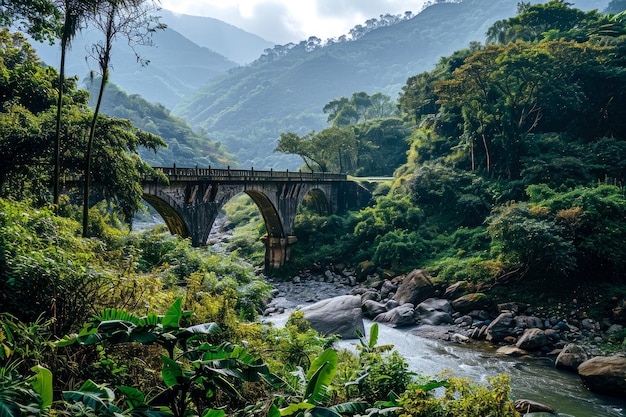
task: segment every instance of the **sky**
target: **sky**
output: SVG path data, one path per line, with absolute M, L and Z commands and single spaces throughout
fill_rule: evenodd
M 315 35 L 323 40 L 347 34 L 351 28 L 372 18 L 377 18 L 382 14 L 402 14 L 406 11 L 419 12 L 427 0 L 160 0 L 162 8 L 178 13 L 199 16 L 207 16 L 221 20 L 278 44 L 295 43 Z

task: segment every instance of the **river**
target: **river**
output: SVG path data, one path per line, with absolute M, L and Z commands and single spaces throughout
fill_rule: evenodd
M 465 345 L 426 339 L 415 335 L 405 329 L 398 329 L 379 325 L 379 344 L 393 344 L 396 350 L 407 360 L 410 370 L 424 376 L 437 376 L 447 370 L 457 377 L 465 377 L 477 382 L 486 383 L 486 378 L 506 373 L 510 377 L 513 399 L 528 399 L 548 405 L 555 409 L 560 417 L 611 417 L 626 416 L 626 399 L 602 396 L 590 392 L 586 389 L 577 375 L 556 369 L 550 359 L 515 359 L 495 356 L 495 348 L 486 342 L 473 341 Z M 285 324 L 289 313 L 262 319 L 280 326 Z M 338 347 L 354 350 L 357 341 L 344 340 L 338 343 Z M 528 417 L 550 416 L 545 413 L 530 413 Z M 373 322 L 365 319 L 366 334 Z
M 451 371 L 456 377 L 465 377 L 477 382 L 486 383 L 486 378 L 506 373 L 510 376 L 513 399 L 528 399 L 548 405 L 555 409 L 560 417 L 611 417 L 626 416 L 626 399 L 602 396 L 589 392 L 576 374 L 557 370 L 550 359 L 511 359 L 494 356 L 495 349 L 486 342 L 473 341 L 466 345 L 431 340 L 414 335 L 405 329 L 400 330 L 386 326 L 379 325 L 379 342 L 383 344 L 393 344 L 395 348 L 407 361 L 411 370 L 421 375 L 435 377 L 445 371 Z M 280 326 L 286 322 L 289 313 L 262 319 Z M 214 250 L 219 250 L 220 227 L 213 227 L 211 236 Z M 341 341 L 338 346 L 353 349 L 356 341 Z M 366 334 L 373 322 L 365 319 Z M 534 413 L 526 416 L 535 417 L 550 415 Z M 224 220 L 221 216 L 218 223 Z M 292 304 L 299 304 L 302 300 Z
M 492 346 L 484 342 L 471 342 L 466 345 L 455 344 L 425 339 L 414 335 L 407 331 L 391 328 L 387 326 L 379 326 L 379 343 L 390 343 L 406 358 L 411 370 L 424 375 L 435 376 L 446 370 L 452 371 L 455 376 L 466 377 L 478 382 L 487 382 L 485 378 L 505 373 L 510 376 L 513 397 L 517 399 L 524 398 L 550 405 L 562 416 L 587 417 L 626 416 L 626 400 L 593 394 L 586 389 L 577 375 L 567 372 L 557 370 L 549 359 L 512 359 L 496 357 Z M 366 321 L 366 330 L 373 323 Z M 345 341 L 341 344 L 350 344 Z

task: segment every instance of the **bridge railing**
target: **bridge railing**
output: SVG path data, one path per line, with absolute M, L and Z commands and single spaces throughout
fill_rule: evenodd
M 236 180 L 238 179 L 250 181 L 269 181 L 274 180 L 279 181 L 290 180 L 309 181 L 313 180 L 330 181 L 345 181 L 347 178 L 346 174 L 319 172 L 285 171 L 263 170 L 254 170 L 253 168 L 249 170 L 228 169 L 202 168 L 198 167 L 194 168 L 180 168 L 175 166 L 171 167 L 154 167 L 154 169 L 161 172 L 169 178 L 184 179 L 225 179 Z

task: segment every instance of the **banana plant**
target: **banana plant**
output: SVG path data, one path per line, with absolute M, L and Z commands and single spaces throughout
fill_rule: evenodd
M 219 333 L 220 329 L 215 323 L 208 323 L 187 327 L 180 327 L 182 321 L 192 313 L 182 311 L 182 299 L 178 298 L 163 316 L 150 314 L 142 318 L 120 309 L 106 309 L 86 323 L 79 334 L 63 337 L 56 346 L 66 346 L 76 343 L 84 345 L 98 344 L 106 341 L 115 344 L 133 342 L 145 344 L 157 344 L 163 347 L 167 353 L 161 356 L 162 362 L 162 379 L 167 389 L 150 402 L 167 405 L 171 416 L 184 417 L 190 415 L 201 415 L 205 417 L 221 417 L 223 410 L 212 410 L 209 406 L 219 391 L 231 397 L 242 397 L 237 388 L 238 382 L 253 382 L 266 381 L 274 384 L 278 379 L 271 374 L 267 365 L 240 346 L 228 343 L 213 345 L 205 342 L 206 336 Z M 191 410 L 194 405 L 198 410 Z
M 329 400 L 328 395 L 329 387 L 333 380 L 337 371 L 338 359 L 337 352 L 333 349 L 326 349 L 312 364 L 305 376 L 302 371 L 299 374 L 302 380 L 306 382 L 304 390 L 299 402 L 293 402 L 285 407 L 280 409 L 275 405 L 271 406 L 267 417 L 280 417 L 289 416 L 302 417 L 306 416 L 319 417 L 341 417 L 342 413 L 347 413 L 354 414 L 365 411 L 368 404 L 359 402 L 354 402 L 330 406 L 326 406 Z M 290 399 L 281 398 L 282 401 L 289 401 Z
M 127 399 L 126 401 L 127 409 L 120 409 L 116 403 L 116 398 L 114 390 L 103 384 L 98 384 L 88 379 L 78 390 L 72 391 L 63 391 L 63 399 L 65 400 L 67 411 L 74 416 L 89 416 L 94 415 L 104 417 L 162 417 L 171 416 L 171 412 L 165 407 L 158 408 L 152 407 L 146 403 L 143 394 L 135 388 L 124 386 L 116 387 L 123 393 Z

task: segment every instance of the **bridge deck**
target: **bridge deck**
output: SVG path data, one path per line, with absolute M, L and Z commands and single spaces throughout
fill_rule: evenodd
M 347 181 L 347 175 L 343 174 L 319 172 L 304 172 L 300 171 L 292 172 L 288 171 L 260 170 L 245 170 L 202 168 L 179 168 L 175 166 L 173 167 L 154 167 L 154 169 L 161 172 L 171 179 L 179 181 L 216 180 L 221 181 L 321 181 L 325 182 L 342 181 Z M 144 179 L 150 179 L 150 175 L 149 177 Z

